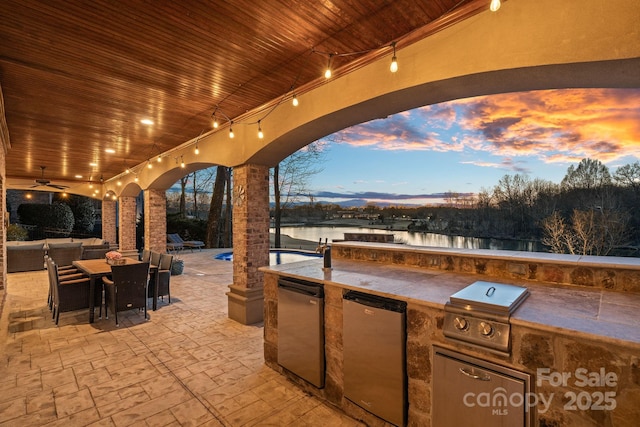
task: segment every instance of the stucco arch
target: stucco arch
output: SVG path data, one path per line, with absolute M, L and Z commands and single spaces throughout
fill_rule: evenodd
M 210 165 L 235 166 L 250 164 L 273 166 L 292 153 L 317 139 L 350 126 L 410 109 L 440 102 L 473 96 L 542 89 L 606 87 L 640 87 L 640 2 L 633 0 L 590 0 L 558 2 L 554 0 L 518 0 L 505 2 L 497 13 L 485 11 L 409 45 L 399 42 L 397 52 L 400 70 L 393 74 L 388 71 L 390 57 L 384 57 L 354 71 L 332 79 L 313 89 L 297 92 L 299 107 L 293 107 L 290 102 L 283 102 L 264 119 L 264 111 L 249 112 L 244 117 L 234 118 L 234 139 L 229 138 L 227 125 L 198 137 L 199 155 L 194 155 L 195 138 L 168 153 L 166 162 L 149 170 L 143 164 L 138 166 L 140 188 L 167 188 L 181 176 L 176 159 L 184 160 L 189 171 Z M 256 122 L 260 119 L 265 138 L 258 139 Z M 110 182 L 134 179 L 129 175 L 112 178 Z
M 255 164 L 273 166 L 298 149 L 319 138 L 353 125 L 417 107 L 459 98 L 526 90 L 588 87 L 640 87 L 640 27 L 637 22 L 640 11 L 640 2 L 629 0 L 591 0 L 558 2 L 553 0 L 519 0 L 505 2 L 497 14 L 486 11 L 408 46 L 399 43 L 397 52 L 400 68 L 396 74 L 388 73 L 389 58 L 385 57 L 306 92 L 298 93 L 299 107 L 294 107 L 288 102 L 282 103 L 260 122 L 266 138 L 257 139 L 257 127 L 251 124 L 262 118 L 263 112 L 250 113 L 234 120 L 234 140 L 228 137 L 228 126 L 224 126 L 199 138 L 200 158 L 224 166 Z M 191 157 L 194 141 L 188 141 L 172 155 Z

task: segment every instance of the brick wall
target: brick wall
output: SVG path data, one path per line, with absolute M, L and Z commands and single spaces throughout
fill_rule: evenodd
M 245 165 L 234 168 L 233 173 L 234 192 L 233 199 L 233 244 L 234 258 L 233 280 L 234 285 L 247 288 L 262 287 L 263 274 L 257 270 L 261 267 L 269 265 L 269 170 L 268 166 L 250 165 Z
M 136 197 L 119 197 L 119 249 L 122 251 L 136 250 Z
M 112 200 L 103 200 L 101 209 L 102 213 L 102 238 L 107 241 L 111 244 L 115 245 L 117 243 L 116 222 L 116 202 Z
M 164 190 L 149 189 L 144 191 L 144 240 L 145 238 L 144 248 L 150 250 L 162 253 L 166 252 L 166 195 Z

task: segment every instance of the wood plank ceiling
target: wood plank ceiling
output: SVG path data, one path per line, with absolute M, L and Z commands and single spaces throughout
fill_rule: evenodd
M 12 178 L 38 178 L 41 166 L 46 166 L 46 179 L 72 181 L 77 173 L 85 180 L 107 179 L 133 166 L 196 137 L 204 130 L 209 130 L 214 109 L 232 119 L 299 88 L 308 87 L 320 80 L 330 53 L 338 53 L 332 59 L 332 68 L 347 67 L 355 61 L 362 64 L 368 55 L 383 48 L 385 55 L 390 55 L 390 42 L 408 43 L 410 35 L 429 24 L 453 15 L 460 9 L 489 0 L 233 0 L 129 1 L 97 0 L 3 0 L 0 4 L 0 79 L 11 146 L 6 158 L 6 175 Z M 154 120 L 152 127 L 140 123 L 145 117 Z

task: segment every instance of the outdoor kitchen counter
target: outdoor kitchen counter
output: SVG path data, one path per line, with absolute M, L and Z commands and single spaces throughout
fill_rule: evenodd
M 334 285 L 339 287 L 397 299 L 413 304 L 444 310 L 444 306 L 451 295 L 477 280 L 512 284 L 526 287 L 531 293 L 511 317 L 511 324 L 554 333 L 568 333 L 597 341 L 603 344 L 613 344 L 640 350 L 640 330 L 637 326 L 640 309 L 640 294 L 576 286 L 540 283 L 523 280 L 504 280 L 473 274 L 457 273 L 406 266 L 340 259 L 334 261 L 330 270 L 323 269 L 323 260 L 306 261 L 261 268 L 262 272 Z

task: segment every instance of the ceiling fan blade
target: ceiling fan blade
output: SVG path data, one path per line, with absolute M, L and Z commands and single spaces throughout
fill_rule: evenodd
M 61 190 L 63 190 L 68 188 L 70 187 L 65 185 L 47 184 L 47 186 Z

